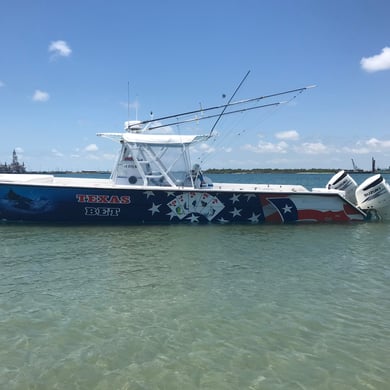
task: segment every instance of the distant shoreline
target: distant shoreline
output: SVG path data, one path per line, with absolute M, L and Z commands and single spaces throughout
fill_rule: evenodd
M 303 173 L 326 173 L 326 174 L 330 173 L 334 173 L 338 171 L 337 169 L 283 169 L 261 168 L 256 168 L 252 169 L 206 169 L 204 173 L 213 174 L 259 174 L 278 173 L 285 174 L 292 173 L 290 174 Z
M 261 168 L 256 168 L 254 169 L 206 169 L 204 173 L 215 174 L 276 174 L 274 173 L 281 174 L 334 174 L 342 170 L 341 168 L 336 169 L 322 168 L 300 169 L 283 169 Z M 367 170 L 350 170 L 344 169 L 345 172 L 352 174 L 361 174 L 386 173 L 390 173 L 390 170 L 378 170 L 374 172 Z

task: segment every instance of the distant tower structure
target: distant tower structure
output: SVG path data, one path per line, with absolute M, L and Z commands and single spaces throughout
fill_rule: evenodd
M 355 172 L 359 172 L 364 171 L 358 167 L 355 162 L 353 158 L 350 160 L 352 161 L 353 171 Z
M 19 164 L 17 155 L 15 150 L 14 148 L 13 153 L 12 163 L 14 166 L 18 166 Z
M 13 150 L 12 159 L 12 163 L 8 165 L 6 164 L 8 163 L 2 164 L 0 164 L 0 172 L 3 173 L 25 173 L 26 169 L 24 163 L 20 164 L 18 160 L 18 157 L 16 153 L 16 150 Z
M 376 170 L 376 163 L 374 157 L 372 157 L 372 172 L 374 173 Z

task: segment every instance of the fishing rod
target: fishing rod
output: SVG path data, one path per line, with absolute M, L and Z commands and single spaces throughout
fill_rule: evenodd
M 248 76 L 250 72 L 251 71 L 248 71 L 232 95 L 228 102 L 224 107 L 217 119 L 212 127 L 210 131 L 209 136 L 211 136 L 217 124 L 221 118 L 224 114 L 227 108 L 230 104 L 232 100 Z
M 194 122 L 199 120 L 203 120 L 212 118 L 221 117 L 221 115 L 222 114 L 214 114 L 212 115 L 206 116 L 199 118 L 193 118 L 176 122 L 172 122 L 167 124 L 163 124 L 149 127 L 148 130 L 154 130 L 154 129 L 166 127 L 180 124 Z M 231 111 L 225 112 L 222 115 L 227 115 L 235 113 L 239 113 L 251 110 L 268 107 L 281 105 L 282 104 L 286 104 L 287 102 L 288 101 L 283 101 L 281 102 L 276 102 L 263 105 L 260 105 Z M 213 134 L 210 132 L 209 137 Z
M 219 109 L 232 106 L 245 104 L 265 99 L 283 95 L 292 93 L 297 92 L 302 92 L 305 90 L 316 87 L 313 85 L 290 90 L 280 92 L 268 95 L 236 101 L 227 104 L 209 107 L 199 109 L 172 115 L 156 118 L 138 122 L 132 126 L 137 126 L 144 125 L 155 122 L 175 118 L 177 118 L 190 115 Z M 193 120 L 198 120 L 203 119 L 200 117 Z M 131 129 L 132 125 L 128 128 Z M 213 116 L 216 117 L 217 115 Z

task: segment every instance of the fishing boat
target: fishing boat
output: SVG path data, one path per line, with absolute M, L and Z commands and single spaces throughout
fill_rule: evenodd
M 204 173 L 200 165 L 192 162 L 191 155 L 192 146 L 211 140 L 216 123 L 224 116 L 281 104 L 277 102 L 259 105 L 260 100 L 286 94 L 298 94 L 311 87 L 305 87 L 269 95 L 232 102 L 235 92 L 227 104 L 141 121 L 126 121 L 124 131 L 100 133 L 96 135 L 115 141 L 121 148 L 110 178 L 72 177 L 60 177 L 48 174 L 0 174 L 0 219 L 4 221 L 15 221 L 105 224 L 139 224 L 216 223 L 220 224 L 239 223 L 257 224 L 266 223 L 338 222 L 351 222 L 390 219 L 390 188 L 381 175 L 375 175 L 358 186 L 346 171 L 338 172 L 329 182 L 325 188 L 308 189 L 301 185 L 249 184 L 212 182 Z M 169 126 L 207 119 L 217 118 L 211 131 L 204 135 L 176 134 L 164 132 Z

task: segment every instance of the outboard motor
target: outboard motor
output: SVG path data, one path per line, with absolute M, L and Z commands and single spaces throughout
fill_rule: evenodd
M 361 209 L 366 212 L 371 210 L 376 211 L 379 215 L 379 219 L 390 219 L 390 186 L 386 182 L 384 178 L 379 174 L 370 177 L 360 184 L 356 190 L 357 206 Z
M 357 187 L 357 183 L 355 181 L 348 173 L 343 170 L 341 170 L 332 177 L 327 184 L 327 189 L 335 189 L 340 190 L 345 192 L 345 198 L 352 203 L 356 205 L 356 199 L 355 192 Z

